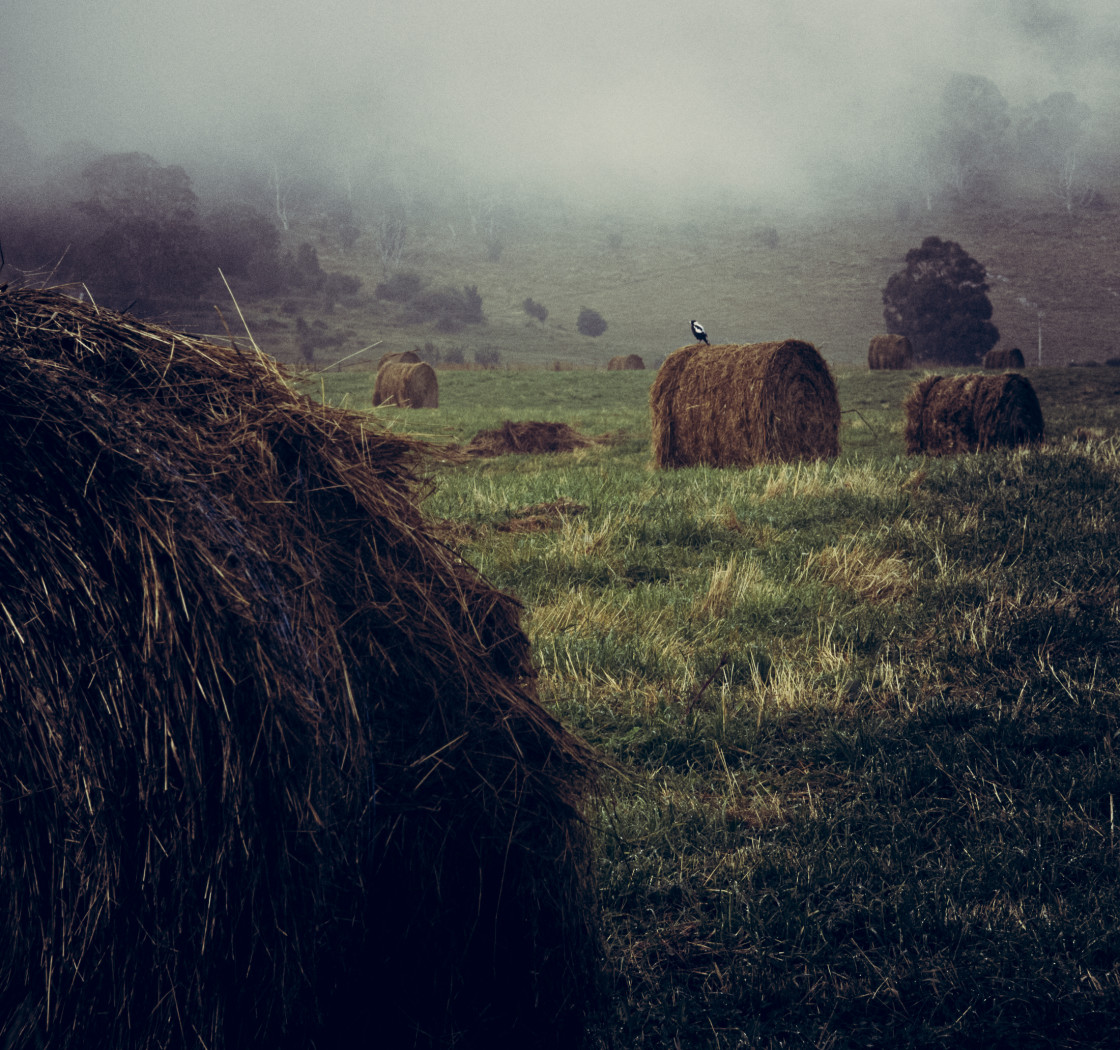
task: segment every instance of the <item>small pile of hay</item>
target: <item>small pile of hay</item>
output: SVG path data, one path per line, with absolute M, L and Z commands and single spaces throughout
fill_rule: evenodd
M 390 362 L 378 368 L 372 400 L 375 407 L 390 405 L 406 408 L 439 408 L 438 381 L 434 368 L 424 362 L 410 363 Z
M 567 518 L 579 515 L 587 510 L 587 506 L 565 497 L 559 497 L 554 500 L 536 504 L 522 508 L 512 514 L 509 520 L 497 526 L 498 532 L 537 532 L 560 528 Z
M 869 343 L 868 362 L 870 370 L 905 370 L 911 368 L 913 358 L 911 345 L 908 337 L 898 334 L 887 334 L 874 336 Z
M 594 767 L 588 750 L 539 706 L 518 603 L 489 585 L 447 547 L 418 511 L 430 448 L 370 426 L 368 416 L 324 406 L 295 392 L 274 360 L 137 321 L 49 291 L 0 292 L 0 802 L 0 1023 L 5 1047 L 233 1048 L 380 1045 L 399 1047 L 581 1046 L 600 982 L 590 843 L 582 810 Z
M 504 421 L 498 429 L 479 431 L 464 450 L 468 455 L 486 457 L 515 453 L 533 454 L 567 452 L 593 444 L 591 440 L 581 435 L 564 422 Z
M 748 467 L 760 463 L 832 458 L 839 453 L 840 410 L 834 381 L 825 361 L 811 344 L 796 340 L 745 345 L 692 345 L 674 351 L 664 362 L 650 391 L 654 464 L 661 469 L 700 465 Z
M 1013 368 L 1020 369 L 1025 368 L 1025 361 L 1022 352 L 1019 348 L 994 347 L 986 353 L 983 362 L 983 368 L 987 370 L 996 370 Z
M 906 447 L 908 454 L 940 455 L 979 451 L 1001 446 L 1010 447 L 1041 442 L 1044 435 L 1044 423 L 1036 393 L 1028 380 L 1015 372 L 999 375 L 970 374 L 944 377 L 935 375 L 925 378 L 915 386 L 904 402 Z
M 607 366 L 607 370 L 645 370 L 644 362 L 640 355 L 634 353 L 623 356 L 615 356 L 610 359 Z

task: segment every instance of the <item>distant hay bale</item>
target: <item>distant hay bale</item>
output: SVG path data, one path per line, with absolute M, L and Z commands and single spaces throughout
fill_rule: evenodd
M 825 361 L 811 344 L 796 340 L 743 345 L 692 345 L 674 351 L 662 364 L 650 392 L 653 456 L 656 467 L 669 468 L 699 465 L 748 467 L 760 463 L 832 458 L 839 454 L 840 411 L 835 384 Z
M 376 376 L 372 401 L 374 406 L 393 405 L 406 408 L 439 408 L 438 380 L 434 369 L 427 362 L 409 363 L 390 362 L 379 368 Z
M 870 370 L 905 370 L 912 367 L 912 350 L 910 342 L 906 336 L 897 334 L 886 334 L 873 337 L 869 345 L 868 362 Z
M 496 456 L 514 453 L 533 454 L 565 452 L 590 445 L 592 441 L 580 434 L 564 422 L 515 421 L 504 421 L 499 428 L 479 431 L 465 449 L 468 454 L 474 456 Z
M 402 352 L 388 352 L 382 355 L 378 361 L 378 369 L 389 363 L 407 363 L 411 364 L 418 363 L 422 360 L 414 351 L 404 351 Z
M 1017 372 L 995 375 L 973 374 L 952 376 L 929 376 L 917 383 L 904 402 L 906 447 L 909 454 L 943 455 L 1036 443 L 1044 438 L 1044 423 L 1036 393 L 1028 380 Z
M 644 362 L 640 355 L 634 353 L 623 356 L 615 356 L 610 359 L 607 366 L 607 370 L 645 370 Z
M 47 291 L 0 292 L 0 857 L 0 1043 L 11 1048 L 242 1048 L 500 1046 L 582 1047 L 602 983 L 587 809 L 595 758 L 540 706 L 519 604 L 484 581 L 420 514 L 431 448 L 372 425 L 368 415 L 325 406 L 295 391 L 282 367 L 263 355 L 186 336 Z
M 1019 348 L 994 347 L 986 353 L 983 362 L 983 368 L 987 370 L 994 370 L 1014 368 L 1021 369 L 1025 367 L 1024 355 Z

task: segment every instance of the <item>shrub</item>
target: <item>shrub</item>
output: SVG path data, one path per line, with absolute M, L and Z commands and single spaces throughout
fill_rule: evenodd
M 496 348 L 488 347 L 474 350 L 474 360 L 476 365 L 483 368 L 495 368 L 499 366 L 501 359 L 501 353 Z
M 543 323 L 546 319 L 548 315 L 548 309 L 541 304 L 534 301 L 531 297 L 527 297 L 522 304 L 523 310 L 532 317 Z
M 577 328 L 580 333 L 592 337 L 597 337 L 604 333 L 609 325 L 598 311 L 583 306 L 580 312 L 577 323 Z
M 403 303 L 411 301 L 422 291 L 426 283 L 425 279 L 419 274 L 412 271 L 400 271 L 376 285 L 374 293 L 377 299 L 393 302 Z

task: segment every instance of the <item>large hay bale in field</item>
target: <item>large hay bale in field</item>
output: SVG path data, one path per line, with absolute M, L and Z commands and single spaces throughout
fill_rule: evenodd
M 904 402 L 906 447 L 909 454 L 940 455 L 979 451 L 1001 446 L 1010 447 L 1040 442 L 1044 435 L 1044 423 L 1037 396 L 1028 379 L 1016 373 L 994 375 L 974 374 L 943 376 L 931 375 L 917 383 Z
M 983 362 L 983 368 L 987 370 L 995 370 L 1015 368 L 1020 369 L 1025 368 L 1025 360 L 1020 348 L 994 347 L 986 353 Z
M 378 369 L 389 363 L 419 363 L 422 359 L 413 351 L 404 351 L 402 352 L 388 352 L 382 355 L 378 361 Z
M 650 392 L 653 457 L 656 467 L 669 468 L 699 465 L 748 467 L 759 463 L 831 458 L 838 456 L 840 412 L 835 383 L 825 361 L 810 343 L 794 340 L 743 345 L 690 345 L 674 351 L 662 364 Z
M 614 356 L 608 361 L 607 370 L 645 370 L 644 362 L 640 355 L 634 353 L 623 356 Z
M 6 1049 L 286 1047 L 464 1047 L 580 1045 L 601 979 L 585 801 L 595 768 L 590 752 L 539 706 L 519 607 L 451 552 L 419 512 L 429 448 L 297 393 L 278 364 L 262 355 L 189 337 L 50 292 L 0 293 L 0 818 L 0 1041 Z
M 912 367 L 912 348 L 909 340 L 905 335 L 891 334 L 873 336 L 869 344 L 868 361 L 870 370 L 905 370 Z
M 438 408 L 438 380 L 434 369 L 426 362 L 410 363 L 391 362 L 379 368 L 376 376 L 372 401 L 376 408 L 386 404 L 407 408 Z

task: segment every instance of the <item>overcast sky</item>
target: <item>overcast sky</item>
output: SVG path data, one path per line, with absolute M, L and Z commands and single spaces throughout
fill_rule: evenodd
M 653 184 L 763 186 L 795 180 L 825 164 L 878 164 L 884 141 L 912 131 L 950 73 L 989 76 L 1014 106 L 1067 89 L 1114 122 L 1120 91 L 1120 25 L 1115 0 L 703 0 L 693 2 L 573 0 L 552 4 L 507 0 L 193 0 L 167 4 L 139 0 L 8 0 L 0 28 L 0 115 L 53 144 L 81 138 L 109 150 L 144 150 L 164 160 L 241 150 L 269 152 L 313 141 L 315 150 L 340 154 L 386 143 L 405 151 L 421 146 L 489 172 L 576 182 L 586 177 L 639 178 Z

